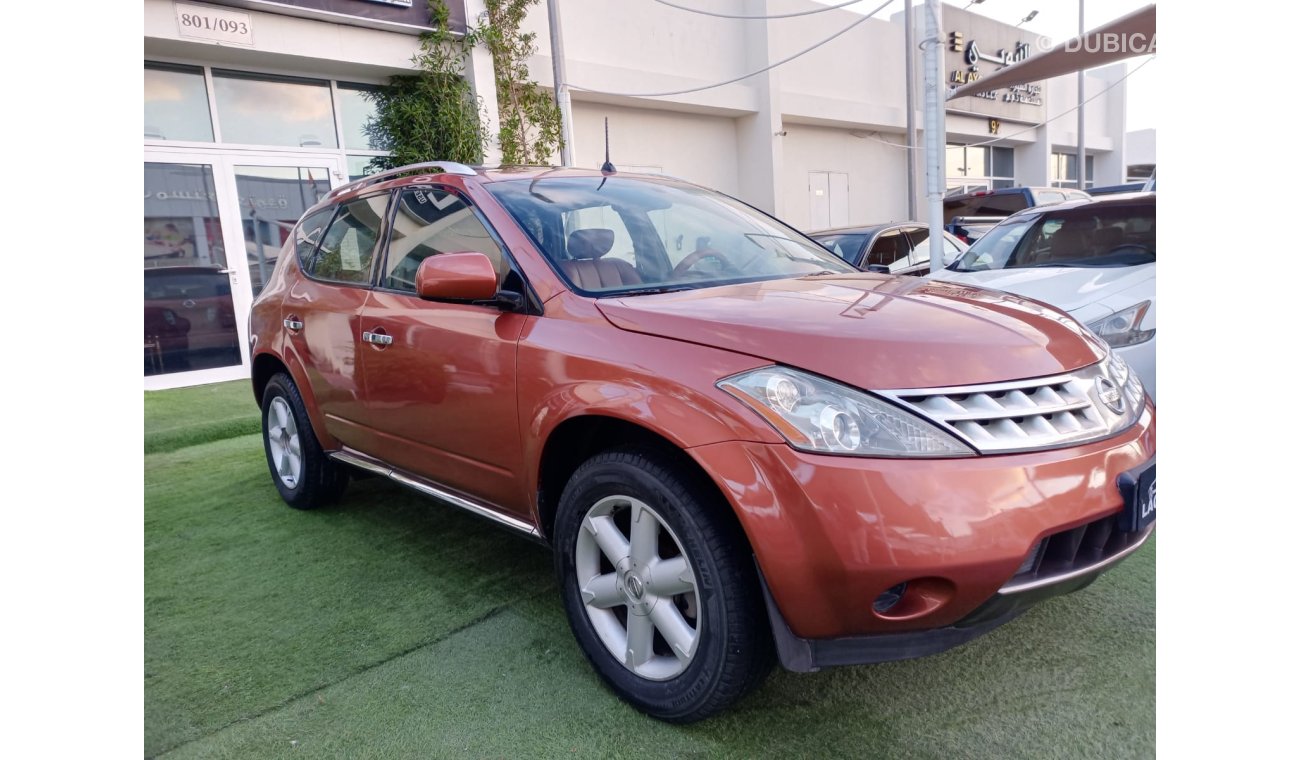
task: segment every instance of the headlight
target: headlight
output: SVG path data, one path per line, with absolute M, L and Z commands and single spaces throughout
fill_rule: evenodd
M 743 373 L 718 381 L 717 386 L 748 405 L 764 418 L 795 448 L 810 452 L 882 457 L 941 457 L 974 456 L 975 452 L 952 436 L 917 416 L 858 390 L 797 370 L 781 367 L 768 367 Z
M 1120 347 L 1138 344 L 1151 339 L 1155 335 L 1155 330 L 1141 330 L 1140 326 L 1151 305 L 1151 301 L 1145 301 L 1086 325 L 1095 333 L 1113 347 Z

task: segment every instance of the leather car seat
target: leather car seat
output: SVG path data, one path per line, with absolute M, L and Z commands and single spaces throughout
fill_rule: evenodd
M 605 228 L 590 228 L 573 231 L 568 237 L 567 248 L 570 259 L 558 262 L 566 276 L 579 288 L 585 290 L 601 290 L 641 284 L 643 280 L 634 267 L 627 262 L 619 259 L 602 259 L 612 248 L 615 237 L 614 230 Z

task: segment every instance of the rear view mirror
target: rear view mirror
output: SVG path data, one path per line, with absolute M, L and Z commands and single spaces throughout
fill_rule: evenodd
M 429 256 L 420 263 L 416 277 L 416 291 L 419 296 L 426 299 L 475 301 L 492 299 L 497 293 L 497 274 L 489 258 L 481 252 L 453 252 Z

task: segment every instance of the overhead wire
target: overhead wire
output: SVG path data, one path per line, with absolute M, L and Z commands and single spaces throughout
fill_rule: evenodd
M 627 97 L 662 97 L 693 93 L 724 86 L 761 74 L 802 56 L 828 43 L 868 20 L 881 10 L 893 2 L 893 0 L 887 0 L 872 11 L 843 29 L 805 49 L 762 68 L 725 81 L 701 86 L 672 91 L 632 93 L 600 90 L 570 83 L 564 84 L 567 88 L 596 94 Z
M 654 2 L 683 11 L 721 18 L 749 20 L 781 19 L 812 15 L 842 8 L 865 1 L 863 0 L 852 0 L 835 5 L 825 6 L 810 10 L 772 15 L 743 15 L 722 13 L 680 5 L 664 0 L 653 0 Z

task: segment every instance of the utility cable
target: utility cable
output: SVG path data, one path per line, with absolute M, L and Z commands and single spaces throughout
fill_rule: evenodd
M 887 0 L 869 13 L 838 32 L 788 57 L 757 70 L 722 82 L 674 91 L 633 93 L 605 91 L 569 83 L 565 84 L 566 88 L 597 94 L 628 97 L 662 97 L 693 93 L 724 86 L 761 74 L 806 54 L 817 48 L 830 42 L 870 19 L 878 12 L 890 4 L 894 0 Z
M 721 13 L 680 5 L 664 0 L 652 0 L 656 2 L 683 11 L 721 18 L 751 20 L 779 19 L 806 16 L 846 7 L 864 1 L 862 0 L 852 0 L 835 5 L 822 7 L 811 10 L 764 16 L 737 15 Z

